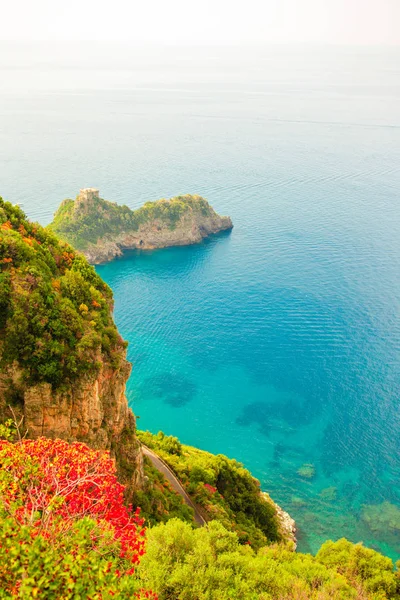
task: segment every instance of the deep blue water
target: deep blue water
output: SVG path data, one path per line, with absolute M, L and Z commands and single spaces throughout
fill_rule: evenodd
M 324 539 L 345 536 L 400 558 L 400 208 L 400 52 L 394 49 L 342 48 L 191 49 L 185 52 L 103 51 L 104 61 L 82 53 L 81 60 L 30 54 L 9 47 L 7 66 L 0 61 L 0 194 L 13 202 L 21 201 L 28 215 L 46 225 L 61 199 L 75 195 L 80 187 L 98 186 L 103 197 L 137 207 L 145 200 L 182 193 L 202 193 L 220 213 L 231 215 L 235 226 L 231 234 L 218 235 L 197 246 L 130 254 L 97 270 L 115 291 L 115 319 L 128 345 L 133 368 L 127 395 L 142 428 L 177 435 L 183 442 L 239 459 L 260 479 L 263 487 L 298 521 L 300 549 L 314 551 Z M 316 475 L 308 480 L 296 472 L 305 463 L 314 465 Z

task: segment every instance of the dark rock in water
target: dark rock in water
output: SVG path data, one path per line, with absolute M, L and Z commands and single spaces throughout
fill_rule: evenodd
M 248 427 L 254 424 L 258 425 L 260 433 L 268 437 L 271 429 L 271 407 L 268 403 L 256 402 L 248 404 L 244 407 L 241 415 L 236 419 L 236 423 L 241 426 Z
M 166 372 L 151 378 L 147 378 L 145 387 L 152 394 L 162 399 L 167 404 L 173 407 L 178 408 L 182 407 L 192 401 L 195 396 L 197 391 L 197 387 L 193 382 L 181 375 L 172 375 Z

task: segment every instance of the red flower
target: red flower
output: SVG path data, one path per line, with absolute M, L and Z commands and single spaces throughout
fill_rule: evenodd
M 212 486 L 209 484 L 205 483 L 204 486 L 209 492 L 213 494 L 217 492 L 217 488 L 213 486 Z
M 75 442 L 70 444 L 65 441 L 40 438 L 36 440 L 24 440 L 16 444 L 0 440 L 0 468 L 7 476 L 0 482 L 0 493 L 5 507 L 20 523 L 32 526 L 33 535 L 41 534 L 50 537 L 61 533 L 69 528 L 75 520 L 86 516 L 95 520 L 119 542 L 122 556 L 128 559 L 134 564 L 139 562 L 139 557 L 144 554 L 145 538 L 144 520 L 140 518 L 140 508 L 133 513 L 130 507 L 126 507 L 123 502 L 124 486 L 117 481 L 115 464 L 108 453 L 94 450 L 82 443 Z M 97 540 L 93 540 L 94 547 Z

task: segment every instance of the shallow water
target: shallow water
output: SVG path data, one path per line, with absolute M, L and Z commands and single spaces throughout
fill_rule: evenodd
M 13 49 L 20 70 L 6 69 L 0 60 L 0 194 L 14 202 L 21 201 L 29 216 L 46 224 L 62 198 L 74 196 L 80 187 L 98 186 L 103 197 L 137 207 L 145 200 L 186 192 L 204 194 L 220 213 L 231 215 L 235 226 L 231 234 L 218 235 L 197 246 L 142 253 L 133 252 L 97 270 L 115 291 L 115 319 L 128 345 L 133 368 L 127 395 L 142 428 L 177 435 L 183 442 L 240 459 L 261 481 L 263 486 L 297 520 L 300 550 L 315 551 L 324 539 L 344 536 L 382 550 L 394 558 L 400 558 L 400 426 L 399 399 L 400 365 L 400 217 L 399 213 L 400 105 L 399 51 L 368 49 L 301 49 L 283 47 L 242 51 L 192 49 L 182 55 L 171 49 L 159 56 L 125 52 L 119 62 L 108 52 L 107 65 L 94 65 L 92 57 L 79 70 L 72 59 L 57 71 L 57 61 L 33 59 L 29 68 Z M 308 463 L 316 470 L 312 478 L 301 477 L 297 470 Z

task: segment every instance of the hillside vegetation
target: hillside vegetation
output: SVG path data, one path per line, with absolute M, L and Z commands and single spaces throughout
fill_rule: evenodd
M 0 473 L 0 598 L 36 598 L 49 600 L 93 598 L 155 598 L 152 593 L 140 593 L 140 583 L 132 576 L 145 548 L 145 530 L 138 511 L 134 512 L 123 504 L 124 487 L 116 480 L 116 468 L 108 453 L 93 450 L 84 444 L 39 438 L 35 440 L 20 439 L 10 421 L 0 427 Z
M 264 498 L 260 493 L 260 484 L 243 465 L 223 455 L 215 455 L 180 443 L 178 439 L 172 436 L 167 436 L 161 432 L 156 435 L 138 430 L 137 435 L 144 444 L 155 451 L 170 466 L 193 500 L 202 510 L 206 519 L 220 521 L 227 529 L 236 533 L 240 542 L 258 548 L 270 542 L 280 541 L 285 538 L 280 528 L 275 506 Z M 143 508 L 145 517 L 157 520 L 157 502 L 150 505 L 146 498 L 139 495 L 138 502 Z M 188 521 L 186 513 L 183 517 Z
M 15 438 L 12 423 L 0 427 L 0 499 L 0 599 L 37 598 L 41 600 L 75 600 L 87 598 L 94 600 L 145 600 L 331 600 L 394 600 L 400 597 L 400 581 L 391 561 L 378 553 L 347 541 L 326 542 L 315 557 L 294 552 L 283 544 L 274 544 L 254 550 L 251 546 L 240 544 L 237 534 L 227 530 L 220 521 L 211 521 L 207 526 L 196 529 L 176 518 L 145 530 L 137 512 L 123 505 L 123 487 L 115 480 L 115 466 L 106 453 L 95 451 L 82 444 L 40 438 L 34 441 Z
M 94 355 L 99 350 L 107 354 L 111 360 L 119 361 L 120 349 L 125 345 L 116 328 L 111 315 L 112 292 L 83 257 L 49 231 L 27 220 L 20 208 L 0 199 L 0 329 L 1 335 L 0 364 L 3 368 L 16 362 L 22 370 L 25 380 L 31 383 L 45 381 L 57 387 L 87 372 L 94 372 L 99 368 Z
M 293 552 L 279 544 L 261 548 L 256 552 L 250 547 L 239 544 L 236 534 L 226 530 L 220 522 L 212 521 L 207 527 L 193 530 L 187 523 L 175 519 L 147 530 L 147 549 L 138 568 L 138 574 L 143 584 L 156 592 L 160 600 L 362 600 L 392 600 L 400 598 L 400 579 L 393 571 L 393 564 L 391 560 L 359 544 L 353 544 L 344 539 L 334 542 L 326 542 L 315 556 Z

